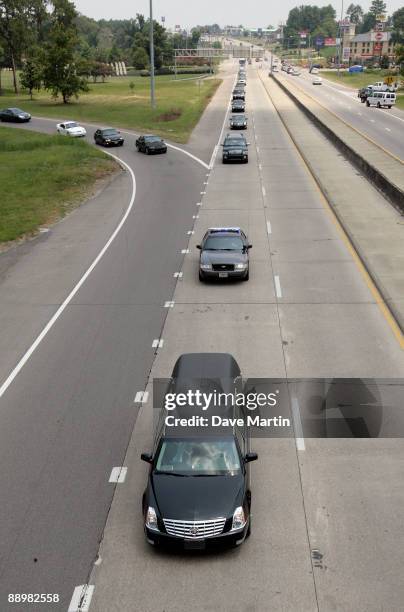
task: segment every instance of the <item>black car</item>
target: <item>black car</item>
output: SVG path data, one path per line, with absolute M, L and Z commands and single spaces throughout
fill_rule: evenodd
M 231 106 L 231 111 L 234 112 L 245 112 L 245 101 L 241 100 L 233 100 Z
M 144 136 L 140 136 L 136 141 L 135 145 L 138 151 L 143 152 L 146 154 L 159 153 L 167 153 L 167 146 L 162 138 L 154 135 L 146 135 Z
M 146 539 L 151 545 L 171 545 L 182 549 L 203 550 L 226 546 L 233 547 L 242 544 L 251 531 L 250 515 L 251 511 L 250 462 L 257 459 L 258 455 L 250 451 L 250 439 L 245 421 L 245 408 L 234 406 L 220 406 L 207 412 L 194 404 L 168 411 L 165 402 L 168 392 L 163 399 L 156 430 L 152 453 L 142 453 L 140 458 L 150 464 L 147 486 L 142 499 L 142 506 Z M 231 355 L 222 353 L 214 354 L 183 354 L 176 362 L 168 389 L 171 396 L 185 392 L 189 398 L 189 392 L 211 392 L 215 390 L 231 393 L 242 386 L 239 365 Z M 244 425 L 212 427 L 212 414 L 220 418 L 240 418 Z M 190 417 L 206 418 L 209 423 L 205 426 L 186 425 Z M 185 423 L 181 425 L 175 420 L 184 419 Z
M 248 144 L 244 135 L 240 134 L 229 133 L 226 136 L 223 144 L 222 145 L 223 149 L 222 158 L 223 163 L 226 163 L 230 161 L 236 161 L 246 163 L 248 163 Z
M 247 129 L 247 117 L 243 114 L 241 114 L 231 115 L 229 123 L 232 130 L 237 129 Z
M 371 96 L 372 91 L 373 90 L 367 87 L 362 87 L 364 88 L 359 89 L 358 94 L 358 96 L 363 104 L 367 99 L 370 94 Z
M 95 133 L 94 132 L 94 137 L 95 143 L 100 145 L 107 146 L 122 146 L 124 143 L 124 138 L 121 136 L 119 131 L 114 128 L 106 128 L 102 129 L 97 129 Z
M 252 246 L 248 241 L 246 234 L 238 227 L 220 227 L 216 228 L 210 228 L 205 234 L 201 243 L 196 247 L 200 250 L 199 269 L 199 280 L 202 281 L 209 279 L 241 279 L 247 281 L 249 278 L 249 250 Z
M 241 100 L 245 101 L 245 94 L 244 89 L 238 88 L 237 88 L 233 90 L 232 95 L 232 100 Z
M 0 121 L 17 122 L 29 122 L 31 119 L 31 115 L 28 113 L 18 108 L 7 108 L 0 111 Z

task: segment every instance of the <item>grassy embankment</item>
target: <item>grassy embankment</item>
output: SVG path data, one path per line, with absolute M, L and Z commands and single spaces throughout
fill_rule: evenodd
M 0 127 L 0 182 L 1 186 L 0 221 L 0 245 L 22 237 L 34 235 L 39 227 L 54 222 L 62 217 L 90 195 L 97 179 L 103 178 L 117 169 L 116 163 L 100 151 L 84 142 L 57 136 L 50 136 L 24 130 Z
M 380 70 L 368 70 L 362 73 L 351 73 L 344 71 L 340 71 L 339 77 L 337 71 L 322 71 L 321 75 L 325 78 L 350 88 L 357 89 L 364 87 L 374 82 L 381 81 L 389 74 L 388 71 Z M 404 109 L 404 95 L 401 89 L 398 93 L 396 106 L 399 108 Z M 403 77 L 399 77 L 399 80 L 404 81 Z
M 177 81 L 171 76 L 156 76 L 156 109 L 152 110 L 150 106 L 150 79 L 146 77 L 114 77 L 103 83 L 90 84 L 90 91 L 67 105 L 52 99 L 48 92 L 35 93 L 35 98 L 32 102 L 26 92 L 15 96 L 11 89 L 11 74 L 3 72 L 3 94 L 0 98 L 0 107 L 16 106 L 20 107 L 33 115 L 92 122 L 105 126 L 114 126 L 155 133 L 179 142 L 186 142 L 221 80 L 214 78 L 189 80 L 189 75 L 178 75 Z M 130 82 L 134 84 L 133 90 L 130 87 Z

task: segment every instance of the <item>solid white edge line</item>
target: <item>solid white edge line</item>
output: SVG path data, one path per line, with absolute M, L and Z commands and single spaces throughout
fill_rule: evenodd
M 125 223 L 133 207 L 136 194 L 136 179 L 133 171 L 128 164 L 110 152 L 105 152 L 112 157 L 119 163 L 125 166 L 129 172 L 132 179 L 132 194 L 129 204 L 123 217 L 105 245 L 84 274 L 64 301 L 59 307 L 55 313 L 20 360 L 0 388 L 0 399 L 5 392 L 19 373 L 30 358 L 36 349 L 51 329 L 55 323 L 72 300 L 86 280 L 102 258 Z
M 92 585 L 85 584 L 75 587 L 71 601 L 67 612 L 88 612 L 95 587 Z
M 276 292 L 276 296 L 279 298 L 283 297 L 282 296 L 282 293 L 279 276 L 278 275 L 274 275 L 274 279 Z
M 291 406 L 295 432 L 295 438 L 297 450 L 301 451 L 305 451 L 305 444 L 302 425 L 299 405 L 298 401 L 296 397 L 292 397 Z
M 225 125 L 228 119 L 228 115 L 231 105 L 231 97 L 226 108 L 225 113 L 224 119 L 222 125 L 221 131 L 220 132 L 218 141 L 214 148 L 208 167 L 211 169 L 213 168 L 220 146 L 223 136 Z M 237 75 L 236 73 L 233 83 L 233 89 L 237 79 Z
M 267 233 L 270 235 L 272 232 L 271 224 L 269 220 L 267 222 Z

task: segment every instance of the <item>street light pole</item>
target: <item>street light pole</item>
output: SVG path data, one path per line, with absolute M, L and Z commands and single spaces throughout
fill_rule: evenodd
M 153 0 L 149 0 L 150 10 L 150 66 L 151 88 L 150 92 L 151 100 L 151 107 L 154 109 L 156 105 L 155 102 L 155 86 L 154 63 L 154 38 L 153 15 L 153 8 L 152 4 Z

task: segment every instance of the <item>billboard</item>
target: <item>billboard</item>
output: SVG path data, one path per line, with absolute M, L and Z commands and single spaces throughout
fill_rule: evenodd
M 336 44 L 336 38 L 334 38 L 328 37 L 324 39 L 324 46 L 335 46 Z
M 386 32 L 371 32 L 371 41 L 374 42 L 380 43 L 385 42 L 387 42 L 388 38 L 388 33 Z

